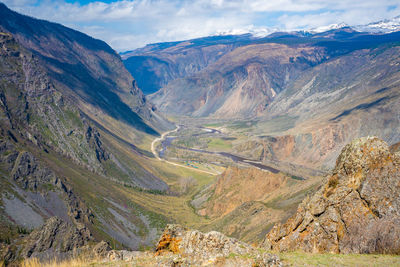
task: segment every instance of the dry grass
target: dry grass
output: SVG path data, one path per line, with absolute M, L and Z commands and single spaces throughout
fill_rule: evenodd
M 361 266 L 400 266 L 400 256 L 398 255 L 367 254 L 315 254 L 300 252 L 290 252 L 288 253 L 278 253 L 279 257 L 280 257 L 284 264 L 291 266 L 352 266 L 356 267 Z
M 75 267 L 88 266 L 98 262 L 101 260 L 79 258 L 62 261 L 53 260 L 47 263 L 43 263 L 41 262 L 36 258 L 31 258 L 33 259 L 28 259 L 22 262 L 21 267 Z
M 278 254 L 285 266 L 352 266 L 356 267 L 361 266 L 400 266 L 400 255 L 366 254 L 314 254 L 297 251 L 298 252 L 278 253 Z M 100 259 L 90 258 L 85 259 L 85 258 L 72 259 L 64 261 L 53 261 L 46 264 L 41 263 L 36 259 L 30 259 L 25 261 L 20 265 L 23 267 L 73 267 L 104 266 L 116 266 L 120 267 L 127 266 L 159 266 L 159 262 L 166 258 L 162 255 L 155 258 L 153 254 L 149 254 L 129 262 L 121 261 L 111 261 L 105 262 Z M 4 266 L 3 263 L 0 261 L 0 266 Z
M 28 259 L 22 262 L 21 266 L 24 267 L 70 267 L 74 267 L 83 266 L 89 264 L 89 262 L 85 261 L 82 259 L 73 259 L 64 261 L 60 261 L 52 260 L 51 262 L 45 263 L 40 262 L 38 259 L 34 258 L 30 259 Z

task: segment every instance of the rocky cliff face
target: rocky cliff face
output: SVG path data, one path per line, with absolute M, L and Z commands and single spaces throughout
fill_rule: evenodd
M 399 237 L 400 233 L 399 223 L 400 215 L 400 204 L 399 200 L 400 188 L 400 158 L 391 152 L 387 144 L 376 137 L 366 137 L 355 140 L 344 148 L 337 160 L 335 169 L 325 185 L 314 195 L 304 200 L 298 208 L 297 213 L 293 216 L 283 225 L 276 225 L 266 237 L 266 246 L 282 251 L 301 249 L 308 252 L 362 253 L 399 253 L 400 249 Z
M 335 160 L 343 146 L 355 138 L 370 135 L 380 136 L 390 144 L 398 142 L 399 138 L 398 132 L 400 111 L 398 107 L 399 99 L 398 89 L 399 67 L 398 47 L 384 47 L 374 49 L 358 51 L 326 62 L 306 72 L 290 85 L 290 89 L 283 91 L 267 109 L 262 121 L 267 121 L 285 114 L 295 118 L 296 122 L 291 129 L 279 134 L 273 142 L 267 142 L 271 149 L 273 156 L 281 160 L 285 158 L 293 162 L 313 164 L 322 163 L 329 168 L 333 167 Z
M 236 167 L 231 167 L 219 176 L 217 180 L 206 192 L 202 192 L 192 203 L 198 208 L 198 214 L 205 215 L 214 218 L 226 215 L 244 203 L 251 201 L 262 201 L 271 196 L 273 192 L 286 185 L 288 177 L 280 173 L 276 174 L 252 168 L 240 169 Z M 207 193 L 207 201 L 200 204 L 201 199 L 204 199 Z
M 63 257 L 72 256 L 72 251 L 86 244 L 92 238 L 89 228 L 93 226 L 93 213 L 68 185 L 50 169 L 41 162 L 30 152 L 18 152 L 17 147 L 9 141 L 1 141 L 1 147 L 0 160 L 1 168 L 10 170 L 10 181 L 3 178 L 2 183 L 1 198 L 2 208 L 0 212 L 0 234 L 8 240 L 8 244 L 2 251 L 2 258 L 8 262 L 25 257 L 37 257 L 43 259 L 52 259 L 56 257 Z M 20 236 L 14 236 L 15 227 Z M 26 234 L 35 229 L 31 234 Z
M 299 77 L 289 82 L 286 88 L 277 95 L 261 116 L 252 120 L 253 126 L 247 130 L 257 136 L 236 143 L 233 149 L 237 153 L 249 158 L 303 166 L 314 169 L 329 170 L 334 167 L 335 161 L 342 148 L 353 139 L 363 136 L 374 135 L 379 136 L 390 144 L 398 142 L 399 138 L 400 113 L 399 104 L 399 47 L 383 46 L 371 49 L 358 50 L 348 54 L 333 58 L 304 71 Z

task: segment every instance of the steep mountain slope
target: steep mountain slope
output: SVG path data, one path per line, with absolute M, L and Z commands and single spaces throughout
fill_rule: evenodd
M 20 15 L 8 9 L 1 3 L 0 10 L 0 207 L 1 256 L 11 261 L 19 257 L 42 253 L 41 246 L 28 239 L 42 235 L 35 231 L 31 237 L 27 237 L 28 233 L 48 223 L 43 229 L 50 232 L 64 229 L 54 240 L 65 240 L 67 247 L 47 247 L 56 254 L 46 255 L 51 258 L 59 252 L 67 253 L 91 240 L 96 241 L 103 239 L 111 241 L 114 247 L 128 247 L 134 249 L 152 244 L 157 237 L 157 231 L 163 228 L 168 219 L 134 202 L 126 196 L 145 192 L 159 194 L 167 192 L 169 187 L 151 167 L 151 154 L 137 147 L 144 138 L 153 139 L 158 131 L 171 127 L 170 123 L 154 112 L 115 52 L 104 43 L 62 26 Z M 31 248 L 23 246 L 31 243 Z
M 52 81 L 67 96 L 72 97 L 73 101 L 77 101 L 81 108 L 92 116 L 100 109 L 112 118 L 123 121 L 139 130 L 154 134 L 157 127 L 161 130 L 169 125 L 151 111 L 151 106 L 148 104 L 128 71 L 124 68 L 119 56 L 105 43 L 73 30 L 57 24 L 35 19 L 12 12 L 2 4 L 0 9 L 1 15 L 0 23 L 4 29 L 13 34 L 19 43 L 39 57 Z
M 150 97 L 151 101 L 161 110 L 173 114 L 190 114 L 194 116 L 239 117 L 245 117 L 253 115 L 264 110 L 267 105 L 271 103 L 275 96 L 284 89 L 288 81 L 298 76 L 301 71 L 317 63 L 324 58 L 324 51 L 316 47 L 307 47 L 299 45 L 290 47 L 284 44 L 269 43 L 243 46 L 223 56 L 217 61 L 199 73 L 184 79 L 175 80 Z M 295 57 L 299 59 L 294 62 Z
M 148 119 L 149 125 L 153 119 L 158 117 L 145 102 L 143 95 L 135 85 L 132 78 L 124 68 L 121 61 L 112 49 L 102 42 L 59 25 L 26 17 L 13 12 L 2 5 L 1 27 L 8 32 L 10 28 L 11 40 L 5 40 L 5 67 L 4 80 L 16 84 L 16 89 L 27 92 L 25 99 L 7 100 L 11 104 L 16 103 L 19 110 L 15 113 L 20 117 L 15 126 L 11 124 L 13 128 L 19 127 L 27 129 L 27 123 L 34 132 L 20 132 L 27 138 L 36 140 L 39 145 L 45 145 L 71 158 L 76 162 L 100 173 L 104 171 L 105 166 L 99 163 L 108 161 L 122 169 L 126 166 L 106 149 L 98 131 L 111 131 L 117 137 L 119 128 L 114 126 L 120 119 L 128 126 L 134 129 L 138 136 L 148 133 L 156 134 L 155 128 L 147 125 L 142 117 Z M 28 59 L 24 60 L 19 54 L 27 54 Z M 169 122 L 160 123 L 160 129 Z M 14 75 L 21 81 L 10 79 Z M 126 142 L 135 142 L 132 137 Z M 126 169 L 125 175 L 132 176 Z M 9 114 L 10 120 L 14 118 L 13 114 Z M 90 158 L 90 152 L 96 153 Z M 6 100 L 10 97 L 5 93 Z M 26 117 L 21 117 L 24 111 Z M 4 87 L 11 93 L 10 88 Z M 153 183 L 149 182 L 147 186 Z
M 190 114 L 194 116 L 231 117 L 246 117 L 258 115 L 271 103 L 276 96 L 290 88 L 292 82 L 303 75 L 303 72 L 312 69 L 320 64 L 362 49 L 373 49 L 378 46 L 398 43 L 400 33 L 381 35 L 374 35 L 357 32 L 348 27 L 310 35 L 305 35 L 282 33 L 276 33 L 262 39 L 252 40 L 246 44 L 242 43 L 239 47 L 224 55 L 201 71 L 181 79 L 175 79 L 149 98 L 163 111 L 172 114 Z

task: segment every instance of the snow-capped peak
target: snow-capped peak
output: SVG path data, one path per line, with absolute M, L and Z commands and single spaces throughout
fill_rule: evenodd
M 276 28 L 267 28 L 250 26 L 245 28 L 235 29 L 224 31 L 217 32 L 215 35 L 233 35 L 250 34 L 255 37 L 261 38 L 269 35 L 276 32 L 304 32 L 313 34 L 327 32 L 327 31 L 345 28 L 351 28 L 351 29 L 359 32 L 382 33 L 389 33 L 397 31 L 400 31 L 400 15 L 391 19 L 387 19 L 376 22 L 371 23 L 364 25 L 359 25 L 351 26 L 343 22 L 337 24 L 333 24 L 325 26 L 322 26 L 308 30 L 300 29 L 285 30 Z
M 321 26 L 310 30 L 310 32 L 318 33 L 325 32 L 330 30 L 339 29 L 347 27 L 351 27 L 349 25 L 343 22 L 341 23 L 328 25 L 326 26 Z
M 278 31 L 278 29 L 272 28 L 264 28 L 251 26 L 247 28 L 238 29 L 234 29 L 225 31 L 220 31 L 215 34 L 218 35 L 233 35 L 250 34 L 255 37 L 257 37 L 259 38 L 267 36 L 272 33 Z
M 400 30 L 400 16 L 398 16 L 391 19 L 387 19 L 376 22 L 370 23 L 366 25 L 360 25 L 353 27 L 358 31 L 374 32 L 379 33 L 388 33 L 398 31 Z

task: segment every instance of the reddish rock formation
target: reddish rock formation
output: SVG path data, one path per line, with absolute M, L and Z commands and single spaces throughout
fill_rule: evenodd
M 212 193 L 207 202 L 201 210 L 200 208 L 200 213 L 214 218 L 223 216 L 231 212 L 244 203 L 250 201 L 262 201 L 269 197 L 278 189 L 286 185 L 288 177 L 281 173 L 274 174 L 274 173 L 264 171 L 254 168 L 241 169 L 236 167 L 229 167 L 218 179 L 215 184 L 212 185 L 209 191 Z

